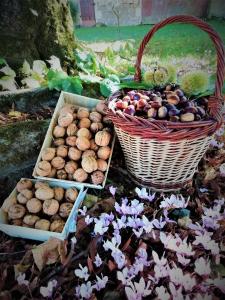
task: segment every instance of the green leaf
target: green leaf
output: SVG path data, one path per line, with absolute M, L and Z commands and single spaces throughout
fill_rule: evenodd
M 114 82 L 119 83 L 120 83 L 120 80 L 118 76 L 114 74 L 112 74 L 108 76 L 108 79 Z
M 86 74 L 79 72 L 79 76 L 80 80 L 86 83 L 101 83 L 99 82 L 103 79 L 102 78 L 94 75 L 88 74 Z
M 142 82 L 136 82 L 132 80 L 133 81 L 124 82 L 120 83 L 119 88 L 120 86 L 120 89 L 124 88 L 139 89 L 148 89 L 152 88 L 152 87 Z
M 0 59 L 0 65 L 5 65 L 3 64 L 7 65 L 7 63 L 5 59 L 1 58 Z
M 31 70 L 30 65 L 27 61 L 28 60 L 24 60 L 23 64 L 21 68 L 21 71 L 23 75 L 28 76 L 31 74 Z
M 69 76 L 64 73 L 65 72 L 60 72 L 52 70 L 49 70 L 47 74 L 47 76 L 48 86 L 51 91 L 53 89 L 62 90 L 62 84 L 63 80 L 67 78 Z
M 62 82 L 62 90 L 63 90 L 67 92 L 73 93 L 81 95 L 83 88 L 83 87 L 79 78 L 75 77 L 69 77 L 65 79 Z
M 108 97 L 109 96 L 115 92 L 119 89 L 119 84 L 108 79 L 104 79 L 100 84 L 100 89 L 101 93 L 104 97 Z

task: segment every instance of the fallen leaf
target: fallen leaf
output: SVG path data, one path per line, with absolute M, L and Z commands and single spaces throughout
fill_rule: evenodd
M 207 167 L 205 171 L 204 182 L 205 183 L 207 183 L 211 180 L 215 179 L 217 175 L 217 171 L 212 167 Z
M 129 246 L 131 242 L 131 236 L 125 243 L 122 248 L 122 251 L 126 251 Z
M 93 263 L 92 259 L 88 256 L 87 261 L 87 265 L 90 273 L 92 273 L 94 269 L 93 267 Z
M 24 265 L 19 263 L 19 264 L 14 265 L 14 269 L 15 277 L 16 278 L 18 277 L 19 273 L 25 273 L 28 269 L 29 267 L 30 269 L 30 264 L 28 264 Z
M 56 238 L 51 238 L 47 241 L 37 246 L 36 248 L 32 249 L 32 252 L 35 263 L 40 271 L 42 270 L 45 265 L 47 265 L 55 263 L 60 257 L 60 259 L 62 263 L 65 259 L 65 258 L 67 251 L 66 245 L 67 241 L 63 241 Z
M 116 264 L 111 260 L 109 260 L 108 263 L 109 270 L 112 271 L 117 268 Z

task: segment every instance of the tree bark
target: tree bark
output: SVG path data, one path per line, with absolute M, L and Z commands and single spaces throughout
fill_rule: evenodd
M 68 2 L 67 0 L 0 0 L 0 57 L 5 59 L 13 67 L 20 67 L 25 59 L 30 63 L 36 59 L 48 59 L 52 55 L 59 57 L 61 61 L 68 61 L 72 60 L 73 49 L 75 46 L 73 31 L 73 23 Z

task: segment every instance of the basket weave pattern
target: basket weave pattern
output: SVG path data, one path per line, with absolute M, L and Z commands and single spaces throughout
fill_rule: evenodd
M 200 160 L 207 149 L 214 133 L 222 125 L 222 116 L 223 100 L 221 93 L 223 84 L 225 67 L 223 43 L 217 33 L 206 23 L 195 17 L 189 16 L 181 15 L 168 18 L 154 26 L 144 38 L 139 48 L 137 57 L 135 79 L 137 81 L 141 81 L 141 69 L 140 65 L 144 49 L 147 44 L 156 31 L 168 24 L 176 22 L 193 24 L 200 28 L 207 33 L 213 42 L 216 49 L 217 57 L 217 68 L 215 88 L 215 94 L 210 96 L 208 105 L 210 118 L 208 120 L 183 123 L 179 122 L 172 122 L 164 120 L 148 120 L 140 117 L 124 114 L 119 111 L 108 110 L 108 114 L 113 122 L 125 156 L 127 168 L 133 179 L 138 183 L 142 185 L 151 187 L 155 189 L 164 191 L 178 189 L 185 185 L 192 178 Z M 125 91 L 118 91 L 109 98 L 108 102 L 127 92 Z

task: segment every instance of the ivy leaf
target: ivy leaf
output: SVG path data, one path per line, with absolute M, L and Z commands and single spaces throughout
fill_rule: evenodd
M 58 72 L 53 70 L 49 70 L 47 74 L 48 86 L 51 91 L 53 89 L 62 90 L 62 84 L 63 80 L 67 78 L 69 76 L 62 72 Z
M 108 80 L 109 79 L 114 82 L 116 83 L 120 83 L 120 80 L 118 76 L 114 74 L 112 74 L 108 76 Z
M 21 70 L 22 74 L 26 76 L 29 76 L 31 74 L 31 70 L 30 65 L 27 61 L 28 60 L 24 60 Z
M 0 59 L 0 65 L 7 65 L 7 63 L 5 59 L 1 58 Z
M 81 95 L 83 88 L 83 87 L 79 78 L 75 77 L 68 77 L 62 81 L 62 90 L 63 90 L 67 92 L 73 93 Z
M 101 93 L 104 97 L 108 97 L 109 96 L 115 92 L 119 89 L 119 84 L 116 82 L 114 82 L 109 79 L 104 79 L 100 84 L 100 89 Z
M 101 83 L 99 82 L 103 79 L 102 78 L 95 75 L 87 74 L 85 74 L 81 72 L 79 72 L 79 76 L 80 80 L 86 83 Z

